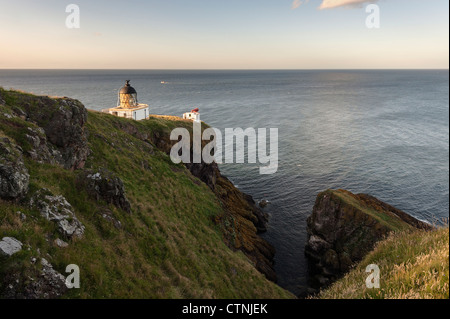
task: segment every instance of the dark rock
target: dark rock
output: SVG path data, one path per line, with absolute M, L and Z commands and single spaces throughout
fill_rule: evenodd
M 61 155 L 60 162 L 66 169 L 76 169 L 83 168 L 88 155 L 90 151 L 87 144 L 87 134 L 84 127 L 87 120 L 87 111 L 80 101 L 69 99 L 56 99 L 41 96 L 37 97 L 32 95 L 23 98 L 20 105 L 28 119 L 43 128 L 49 142 L 55 146 Z
M 40 270 L 36 270 L 31 276 L 26 277 L 22 274 L 18 273 L 10 273 L 2 280 L 4 288 L 0 295 L 1 298 L 8 299 L 52 299 L 59 298 L 65 294 L 68 290 L 65 281 L 65 277 L 54 269 L 53 267 L 46 259 L 42 258 L 41 263 L 42 268 Z
M 308 238 L 305 252 L 309 259 L 320 285 L 326 285 L 337 279 L 350 270 L 353 265 L 362 260 L 365 255 L 371 251 L 376 243 L 386 237 L 390 232 L 395 230 L 416 228 L 425 229 L 432 229 L 432 227 L 395 208 L 368 195 L 362 194 L 356 195 L 344 190 L 329 190 L 318 195 L 312 214 L 307 221 Z
M 5 105 L 6 103 L 2 96 L 1 91 L 0 89 L 0 105 Z
M 28 171 L 23 161 L 22 149 L 11 141 L 8 137 L 0 138 L 0 198 L 7 199 L 17 199 L 25 196 L 28 191 L 29 181 L 29 176 Z
M 11 108 L 14 114 L 23 120 L 27 120 L 28 116 L 23 110 L 18 107 L 14 106 L 11 107 Z
M 216 163 L 209 164 L 201 163 L 202 164 L 196 163 L 187 163 L 186 165 L 185 163 L 186 168 L 192 173 L 192 175 L 198 178 L 206 184 L 210 189 L 214 190 L 217 180 L 217 178 L 220 173 Z
M 267 200 L 262 199 L 264 200 L 259 201 L 258 205 L 260 206 L 258 207 L 264 208 L 271 203 Z
M 47 138 L 43 129 L 39 127 L 35 128 L 29 128 L 28 129 L 29 133 L 25 136 L 32 147 L 29 151 L 25 152 L 31 159 L 40 163 L 46 163 L 54 165 L 62 162 L 62 156 L 60 152 L 56 149 L 47 143 Z
M 79 238 L 83 237 L 85 227 L 76 217 L 72 207 L 64 197 L 60 195 L 55 197 L 48 189 L 39 189 L 32 197 L 30 201 L 30 207 L 39 211 L 41 215 L 48 220 L 56 223 L 58 227 L 58 231 L 66 238 L 70 239 L 75 236 Z
M 98 201 L 103 199 L 107 204 L 112 204 L 121 209 L 131 214 L 131 205 L 126 196 L 124 186 L 122 180 L 109 170 L 102 168 L 97 171 L 90 170 L 86 170 L 81 173 L 78 178 L 79 183 L 86 189 L 89 195 Z

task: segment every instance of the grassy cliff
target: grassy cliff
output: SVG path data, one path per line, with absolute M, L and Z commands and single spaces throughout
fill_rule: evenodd
M 29 175 L 28 193 L 18 199 L 0 199 L 0 237 L 14 237 L 23 243 L 23 249 L 10 257 L 0 257 L 0 293 L 13 279 L 24 289 L 38 276 L 42 266 L 39 260 L 44 257 L 52 264 L 55 270 L 64 275 L 67 264 L 77 264 L 81 271 L 81 288 L 67 291 L 62 298 L 290 298 L 294 296 L 269 280 L 255 268 L 255 263 L 240 250 L 230 249 L 222 220 L 227 215 L 226 208 L 211 189 L 182 165 L 173 164 L 168 155 L 150 140 L 165 139 L 172 128 L 192 125 L 177 118 L 154 117 L 147 121 L 137 122 L 91 111 L 87 112 L 87 122 L 83 123 L 89 151 L 85 162 L 76 161 L 64 167 L 66 153 L 78 153 L 79 146 L 47 136 L 50 151 L 42 151 L 43 141 L 36 152 L 36 138 L 29 138 L 30 131 L 42 132 L 38 127 L 47 125 L 45 132 L 50 132 L 53 124 L 45 122 L 54 117 L 51 110 L 64 109 L 70 101 L 66 99 L 36 97 L 30 94 L 0 89 L 0 136 L 18 145 L 24 155 L 23 160 Z M 45 219 L 29 205 L 32 194 L 43 187 L 52 193 L 63 196 L 72 206 L 77 218 L 86 227 L 82 238 L 63 238 L 54 223 Z M 121 180 L 131 207 L 131 213 L 101 198 L 95 198 L 83 185 L 84 172 L 88 170 L 94 172 L 105 168 Z M 62 155 L 61 161 L 43 160 L 58 150 Z M 65 240 L 69 245 L 63 248 L 56 244 L 57 239 Z M 63 153 L 62 144 L 71 146 L 70 152 Z M 32 112 L 42 112 L 38 117 L 30 118 Z M 54 104 L 54 108 L 45 109 L 46 104 Z M 36 136 L 42 140 L 46 136 Z
M 362 261 L 343 278 L 336 282 L 330 287 L 319 294 L 316 298 L 325 299 L 449 299 L 449 227 L 431 231 L 425 231 L 421 230 L 394 232 L 385 240 L 378 243 L 373 251 L 368 254 Z M 380 289 L 367 289 L 365 282 L 369 274 L 366 270 L 366 266 L 376 264 L 380 269 Z
M 354 194 L 345 190 L 328 190 L 319 194 L 312 214 L 308 221 L 309 238 L 306 251 L 319 272 L 318 278 L 325 282 L 320 293 L 315 297 L 325 299 L 349 299 L 372 298 L 386 299 L 395 298 L 403 299 L 410 298 L 449 298 L 449 227 L 437 228 L 420 221 L 400 210 L 366 194 Z M 365 272 L 369 265 L 377 265 L 380 270 L 380 288 L 368 288 L 365 282 L 372 270 Z M 327 281 L 323 280 L 324 276 L 332 279 Z

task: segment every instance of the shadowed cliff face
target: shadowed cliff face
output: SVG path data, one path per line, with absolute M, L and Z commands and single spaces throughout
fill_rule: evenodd
M 276 282 L 277 278 L 273 265 L 273 261 L 275 254 L 275 248 L 257 234 L 267 231 L 266 226 L 268 220 L 267 215 L 258 207 L 252 197 L 243 193 L 232 184 L 226 177 L 222 175 L 216 163 L 208 164 L 203 162 L 199 164 L 191 163 L 184 164 L 191 173 L 207 185 L 214 192 L 224 208 L 224 214 L 215 218 L 214 222 L 221 227 L 224 237 L 225 242 L 231 249 L 240 250 L 249 258 L 258 270 L 262 273 L 270 280 Z M 131 123 L 119 124 L 121 129 L 130 134 L 142 140 L 147 141 L 155 146 L 166 154 L 170 154 L 171 148 L 177 141 L 170 141 L 170 129 L 164 130 L 155 130 L 149 134 L 138 129 Z M 181 125 L 191 131 L 192 127 L 192 121 L 184 121 L 177 118 L 176 124 Z M 203 148 L 208 142 L 203 141 Z M 206 126 L 203 122 L 202 129 Z
M 67 169 L 78 169 L 83 168 L 88 155 L 90 151 L 87 145 L 87 133 L 84 126 L 87 121 L 87 111 L 80 101 L 67 98 L 52 98 L 44 96 L 36 96 L 18 92 L 10 91 L 8 94 L 9 104 L 14 105 L 13 109 L 13 114 L 7 124 L 13 130 L 26 131 L 26 151 L 31 158 L 37 161 L 52 164 L 58 163 Z M 16 117 L 34 124 L 26 126 L 19 121 L 14 120 Z
M 402 211 L 366 194 L 360 194 L 356 195 L 344 190 L 329 190 L 318 194 L 312 215 L 307 220 L 308 239 L 305 251 L 311 262 L 312 272 L 316 274 L 317 281 L 322 285 L 326 285 L 348 272 L 353 265 L 361 260 L 365 255 L 371 251 L 376 243 L 384 238 L 392 231 L 398 231 L 412 229 L 432 230 L 431 226 L 414 218 Z

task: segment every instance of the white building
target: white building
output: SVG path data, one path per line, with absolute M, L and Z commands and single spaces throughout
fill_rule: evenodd
M 183 119 L 190 120 L 192 120 L 196 122 L 200 122 L 200 115 L 198 107 L 190 112 L 184 113 L 183 115 Z
M 129 84 L 130 80 L 127 80 L 125 86 L 121 88 L 118 94 L 118 100 L 117 107 L 102 110 L 102 112 L 111 114 L 115 116 L 139 120 L 147 119 L 149 116 L 149 106 L 146 104 L 142 104 L 138 103 L 136 90 Z

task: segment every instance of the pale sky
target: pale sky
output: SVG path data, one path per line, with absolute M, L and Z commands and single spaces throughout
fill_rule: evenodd
M 362 0 L 135 0 L 128 1 L 103 0 L 0 0 L 0 68 L 120 69 L 358 69 L 449 68 L 449 0 L 383 0 L 370 2 Z M 381 24 L 379 29 L 369 29 L 366 25 L 366 6 L 371 2 L 379 5 Z M 66 27 L 66 6 L 72 3 L 80 7 L 80 29 L 70 29 Z

